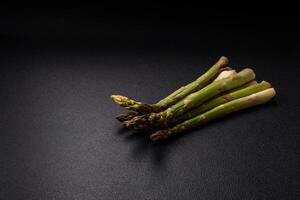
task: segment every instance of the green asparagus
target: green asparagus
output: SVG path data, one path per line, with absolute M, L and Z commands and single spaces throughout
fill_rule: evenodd
M 249 86 L 242 89 L 240 88 L 230 93 L 225 94 L 212 100 L 200 105 L 200 106 L 180 116 L 172 121 L 173 124 L 176 123 L 184 121 L 198 115 L 203 113 L 213 108 L 230 101 L 256 93 L 269 88 L 271 87 L 271 84 L 265 81 L 262 81 L 261 83 Z
M 118 115 L 116 118 L 118 121 L 123 122 L 130 120 L 136 116 L 140 115 L 139 113 L 135 112 L 129 112 L 127 113 L 123 113 Z M 236 71 L 231 69 L 232 68 L 226 67 L 226 70 L 224 67 L 224 69 L 217 77 L 214 81 L 220 80 L 221 79 L 226 78 L 231 75 L 236 74 Z M 119 102 L 121 102 L 125 103 L 123 104 L 133 101 L 130 99 L 125 100 L 127 101 L 123 100 Z M 123 96 L 116 97 L 116 96 L 113 98 L 128 98 Z M 141 104 L 141 102 L 134 102 L 137 104 Z
M 233 89 L 242 85 L 255 79 L 255 72 L 251 69 L 248 68 L 243 70 L 237 74 L 234 74 L 227 78 L 222 79 L 214 82 L 208 85 L 202 89 L 189 95 L 182 100 L 178 102 L 164 111 L 157 113 L 152 113 L 144 115 L 134 117 L 133 119 L 123 122 L 125 127 L 137 130 L 150 129 L 150 128 L 164 126 L 164 124 L 168 124 L 171 120 L 196 107 L 200 105 L 206 101 L 223 92 Z
M 159 101 L 158 103 L 154 104 L 147 104 L 137 101 L 134 100 L 124 96 L 118 95 L 112 95 L 111 97 L 117 104 L 130 110 L 136 111 L 136 112 L 140 113 L 145 114 L 153 112 L 158 112 L 162 111 L 166 109 L 170 106 L 174 104 L 182 99 L 188 95 L 196 91 L 201 89 L 211 82 L 219 73 L 225 69 L 229 69 L 225 67 L 228 64 L 229 60 L 224 56 L 222 56 L 207 72 L 198 78 L 194 81 L 180 88 L 165 98 Z
M 261 104 L 265 103 L 274 97 L 276 92 L 275 92 L 274 88 L 271 88 L 252 94 L 248 96 L 240 98 L 218 106 L 206 112 L 191 119 L 185 121 L 171 128 L 163 129 L 165 130 L 160 130 L 150 136 L 150 139 L 155 142 L 163 140 L 180 133 L 193 128 L 217 118 L 221 117 L 234 112 L 251 107 Z

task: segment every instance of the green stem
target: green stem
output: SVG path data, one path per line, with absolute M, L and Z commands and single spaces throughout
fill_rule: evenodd
M 168 124 L 171 120 L 196 107 L 215 96 L 224 92 L 240 86 L 255 79 L 255 72 L 251 69 L 248 68 L 243 70 L 237 74 L 231 75 L 230 77 L 226 78 L 213 82 L 202 89 L 185 97 L 183 100 L 178 102 L 164 111 L 159 113 L 151 113 L 147 115 L 137 116 L 130 120 L 125 122 L 124 126 L 128 128 L 132 128 L 137 130 L 144 129 L 149 129 L 155 127 L 160 127 L 165 125 L 163 124 Z
M 159 141 L 163 140 L 180 133 L 196 127 L 217 118 L 227 115 L 231 113 L 251 107 L 261 104 L 265 103 L 270 100 L 274 97 L 276 93 L 273 87 L 265 90 L 252 94 L 248 96 L 240 98 L 218 106 L 206 112 L 191 119 L 185 121 L 173 127 L 158 131 L 150 136 L 151 141 Z
M 196 91 L 201 89 L 213 81 L 214 78 L 221 72 L 223 67 L 228 64 L 229 60 L 224 56 L 222 56 L 208 71 L 199 77 L 199 78 L 185 86 L 177 90 L 165 98 L 156 103 L 156 106 L 160 107 L 167 108 L 185 97 L 190 94 Z
M 227 60 L 229 59 L 224 56 L 222 56 L 209 70 L 194 81 L 180 88 L 165 98 L 159 101 L 158 103 L 154 104 L 147 104 L 140 102 L 134 100 L 124 96 L 118 95 L 112 95 L 111 97 L 117 104 L 130 110 L 136 111 L 136 112 L 144 114 L 154 112 L 158 112 L 162 111 L 166 109 L 170 106 L 174 104 L 182 99 L 188 95 L 196 91 L 201 89 L 212 81 L 218 74 L 224 70 L 229 61 Z
M 198 115 L 203 113 L 213 108 L 230 101 L 256 93 L 269 88 L 271 87 L 271 84 L 265 81 L 260 82 L 262 83 L 251 85 L 242 89 L 239 88 L 238 90 L 226 94 L 216 98 L 203 104 L 202 104 L 198 107 L 182 115 L 175 119 L 172 123 L 176 123 L 184 121 Z
M 130 120 L 136 116 L 137 116 L 140 114 L 136 112 L 126 112 L 128 113 L 123 113 L 118 115 L 116 118 L 118 121 L 123 122 Z M 225 70 L 221 72 L 214 81 L 221 80 L 221 79 L 229 77 L 231 75 L 237 74 L 235 70 Z M 248 85 L 257 84 L 257 82 L 256 81 L 252 81 L 252 82 L 245 84 L 241 87 L 240 87 L 237 89 L 242 88 L 248 86 Z M 130 100 L 126 101 L 126 102 L 130 102 Z M 139 102 L 138 102 L 139 104 L 141 103 Z M 125 101 L 123 102 L 125 103 Z

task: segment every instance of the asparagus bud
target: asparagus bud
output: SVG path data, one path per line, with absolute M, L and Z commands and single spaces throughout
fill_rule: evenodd
M 151 105 L 136 101 L 127 97 L 120 95 L 111 95 L 111 98 L 119 105 L 128 109 L 136 111 L 140 113 L 147 113 L 152 112 L 155 108 L 156 110 L 155 105 Z
M 122 122 L 130 120 L 136 116 L 138 116 L 138 113 L 134 112 L 129 112 L 127 113 L 123 113 L 118 115 L 116 118 L 118 121 Z

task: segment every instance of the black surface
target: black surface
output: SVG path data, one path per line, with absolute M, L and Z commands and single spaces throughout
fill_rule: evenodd
M 0 85 L 1 91 L 0 108 L 0 199 L 197 199 L 299 199 L 299 113 L 300 57 L 298 23 L 294 15 L 271 15 L 244 10 L 228 12 L 217 9 L 216 15 L 188 13 L 183 14 L 173 9 L 170 15 L 161 12 L 149 11 L 143 16 L 143 11 L 128 13 L 106 12 L 101 14 L 92 9 L 85 13 L 80 10 L 59 12 L 34 12 L 24 13 L 6 11 L 1 14 L 0 27 L 1 44 L 0 49 Z M 147 102 L 155 102 L 180 86 L 194 79 L 222 55 L 228 56 L 233 67 L 240 69 L 245 66 L 254 68 L 259 80 L 269 80 L 278 91 L 275 100 L 265 105 L 235 114 L 204 126 L 182 136 L 164 143 L 152 145 L 144 135 L 136 135 L 124 130 L 114 117 L 123 110 L 115 105 L 109 98 L 111 94 L 122 94 Z

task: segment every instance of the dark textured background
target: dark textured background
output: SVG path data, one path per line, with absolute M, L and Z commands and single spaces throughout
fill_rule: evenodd
M 226 9 L 211 7 L 178 6 L 174 8 L 166 4 L 142 8 L 110 9 L 76 6 L 71 9 L 64 8 L 57 10 L 30 7 L 22 11 L 1 8 L 0 21 L 0 93 L 0 200 L 23 199 L 183 199 L 299 199 L 299 113 L 300 57 L 298 21 L 293 11 L 287 15 L 275 10 L 266 13 L 264 8 L 256 10 L 246 7 Z M 123 94 L 147 102 L 155 102 L 180 86 L 196 78 L 217 60 L 222 54 L 228 56 L 233 67 L 240 69 L 245 66 L 254 68 L 259 80 L 269 80 L 278 91 L 275 100 L 265 105 L 235 114 L 204 126 L 167 142 L 155 145 L 150 143 L 145 135 L 136 135 L 124 130 L 114 117 L 123 110 L 115 105 L 109 98 L 111 94 Z

